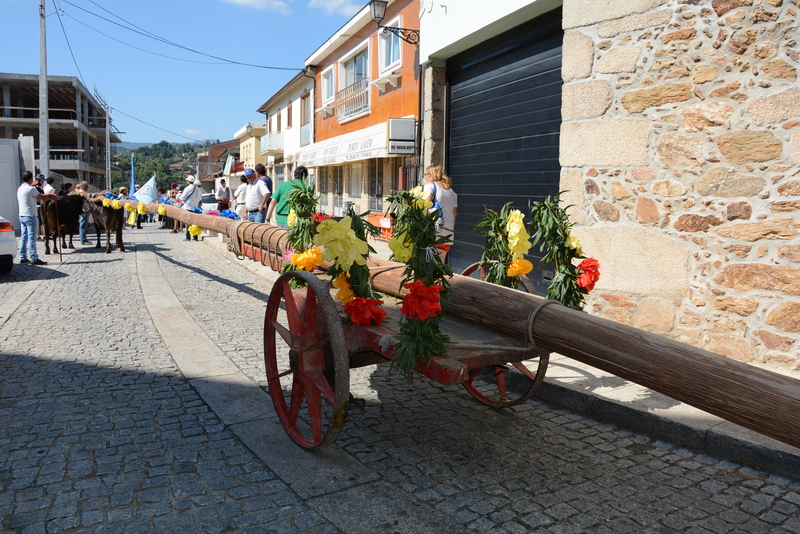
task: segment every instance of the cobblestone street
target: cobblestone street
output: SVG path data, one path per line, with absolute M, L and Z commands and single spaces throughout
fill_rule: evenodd
M 278 425 L 268 426 L 270 441 L 261 448 L 252 445 L 253 435 L 225 422 L 184 375 L 154 323 L 143 292 L 174 291 L 179 305 L 257 390 L 266 386 L 263 352 L 263 320 L 271 282 L 243 267 L 208 242 L 183 242 L 183 236 L 147 224 L 143 230 L 125 231 L 127 253 L 87 247 L 65 252 L 63 265 L 52 254 L 46 267 L 15 265 L 12 274 L 0 280 L 0 497 L 0 531 L 28 533 L 75 532 L 367 532 L 430 533 L 453 532 L 519 533 L 532 532 L 782 532 L 800 534 L 800 483 L 692 451 L 533 400 L 500 411 L 478 404 L 461 386 L 443 386 L 420 377 L 410 384 L 383 366 L 351 370 L 351 392 L 357 400 L 337 441 L 324 452 L 308 453 L 290 443 Z M 157 259 L 158 273 L 142 273 L 137 258 L 145 249 Z M 160 276 L 169 287 L 148 285 Z M 325 477 L 338 464 L 343 473 Z

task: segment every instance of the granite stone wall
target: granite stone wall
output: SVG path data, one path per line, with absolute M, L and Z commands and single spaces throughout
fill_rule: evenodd
M 564 0 L 563 90 L 561 143 L 562 187 L 585 252 L 600 259 L 602 279 L 588 299 L 588 312 L 658 333 L 738 360 L 800 371 L 800 86 L 796 75 L 800 59 L 799 0 Z

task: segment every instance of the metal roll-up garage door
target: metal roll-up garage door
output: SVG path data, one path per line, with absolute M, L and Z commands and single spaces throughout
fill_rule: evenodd
M 561 121 L 561 64 L 562 48 L 561 9 L 557 9 L 521 25 L 447 60 L 447 168 L 454 181 L 454 189 L 458 195 L 458 217 L 456 225 L 456 244 L 451 251 L 449 262 L 457 272 L 480 258 L 486 235 L 475 232 L 474 225 L 483 217 L 484 206 L 498 210 L 509 200 L 528 217 L 528 201 L 542 201 L 548 195 L 557 193 L 559 186 L 559 133 Z M 540 290 L 547 286 L 542 282 L 543 272 L 535 254 L 530 258 L 537 267 L 529 276 Z

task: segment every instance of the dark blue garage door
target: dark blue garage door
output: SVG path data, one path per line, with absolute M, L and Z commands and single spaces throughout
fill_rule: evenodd
M 559 8 L 449 59 L 447 63 L 448 103 L 447 111 L 448 143 L 446 167 L 453 179 L 459 202 L 455 244 L 448 261 L 457 272 L 479 259 L 486 235 L 475 232 L 474 226 L 483 216 L 485 206 L 497 210 L 510 200 L 527 215 L 529 201 L 540 201 L 548 195 L 558 192 L 560 169 L 558 161 L 561 117 L 561 65 L 562 47 L 561 12 Z M 529 276 L 540 289 L 544 287 L 538 257 L 531 256 L 536 268 Z

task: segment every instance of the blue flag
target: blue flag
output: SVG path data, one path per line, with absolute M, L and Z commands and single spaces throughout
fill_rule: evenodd
M 135 176 L 134 155 L 132 151 L 131 156 L 131 178 L 129 190 L 129 196 L 133 196 L 135 192 Z

